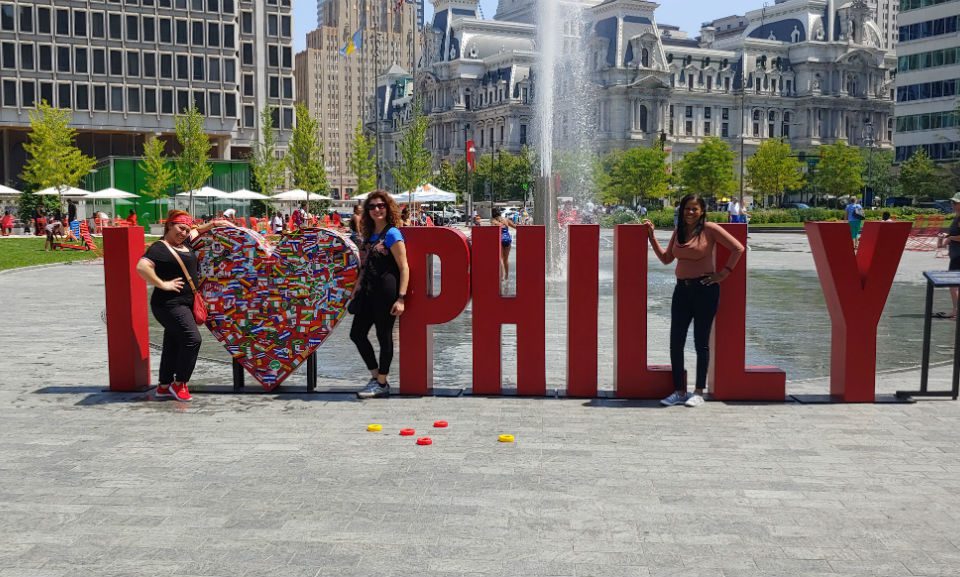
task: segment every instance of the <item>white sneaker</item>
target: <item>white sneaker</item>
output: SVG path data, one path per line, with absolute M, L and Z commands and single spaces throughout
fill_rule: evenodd
M 687 398 L 686 392 L 676 391 L 666 398 L 660 401 L 662 405 L 667 406 L 674 406 L 679 404 L 683 404 Z
M 688 397 L 684 403 L 685 407 L 697 407 L 701 405 L 705 402 L 704 398 L 700 395 L 694 393 Z

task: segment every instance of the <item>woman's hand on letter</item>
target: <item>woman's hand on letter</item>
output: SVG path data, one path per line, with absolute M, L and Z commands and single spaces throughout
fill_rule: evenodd
M 652 237 L 654 234 L 655 229 L 655 225 L 649 220 L 647 219 L 643 219 L 640 223 L 646 227 L 647 227 L 648 235 Z

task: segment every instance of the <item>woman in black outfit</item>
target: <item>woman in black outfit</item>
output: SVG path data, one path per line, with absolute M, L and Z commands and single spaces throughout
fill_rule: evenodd
M 361 233 L 364 239 L 361 249 L 362 270 L 358 285 L 349 310 L 355 314 L 350 335 L 371 374 L 366 387 L 357 394 L 360 399 L 388 396 L 391 390 L 387 380 L 393 356 L 393 328 L 397 317 L 403 314 L 409 275 L 404 239 L 399 229 L 401 222 L 399 206 L 386 191 L 378 190 L 370 194 L 364 203 L 361 221 Z M 381 353 L 378 359 L 368 338 L 370 327 L 375 327 Z
M 193 219 L 186 211 L 172 210 L 167 215 L 162 239 L 153 243 L 137 264 L 137 273 L 148 283 L 155 287 L 151 299 L 151 310 L 164 329 L 158 386 L 155 394 L 156 398 L 173 398 L 180 401 L 188 401 L 192 399 L 187 385 L 195 366 L 201 342 L 201 336 L 192 311 L 194 299 L 193 287 L 199 283 L 197 255 L 192 246 L 192 241 L 215 226 L 234 226 L 227 220 L 216 220 L 193 227 Z M 184 272 L 174 254 L 174 251 L 189 273 L 190 279 L 184 279 Z
M 951 198 L 954 215 L 947 233 L 941 233 L 941 237 L 947 245 L 948 249 L 949 263 L 948 270 L 953 271 L 960 271 L 960 192 L 958 192 Z M 958 301 L 960 301 L 960 290 L 954 287 L 950 289 L 953 307 L 951 313 L 939 312 L 934 314 L 935 318 L 954 319 L 957 317 L 958 309 Z

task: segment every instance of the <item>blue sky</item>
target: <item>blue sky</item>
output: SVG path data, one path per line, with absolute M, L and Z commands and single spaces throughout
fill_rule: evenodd
M 764 0 L 672 0 L 660 0 L 661 5 L 656 12 L 657 22 L 674 24 L 694 35 L 698 32 L 702 22 L 736 13 L 742 14 L 749 10 L 761 8 Z M 306 33 L 316 27 L 317 0 L 294 0 L 295 51 L 303 50 Z M 492 18 L 496 11 L 498 0 L 480 0 L 481 9 L 485 17 Z M 429 22 L 432 16 L 432 2 L 425 0 L 428 8 L 427 21 Z M 768 0 L 769 5 L 774 2 Z

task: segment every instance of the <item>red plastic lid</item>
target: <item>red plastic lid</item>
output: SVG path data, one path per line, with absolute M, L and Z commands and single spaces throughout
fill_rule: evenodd
M 443 420 L 439 420 L 434 422 L 433 427 L 438 428 L 444 428 L 448 427 L 448 422 Z
M 403 436 L 411 436 L 415 435 L 415 429 L 410 428 L 400 429 L 400 435 Z
M 431 445 L 433 440 L 429 437 L 420 437 L 422 438 L 418 438 L 417 443 L 419 445 Z

